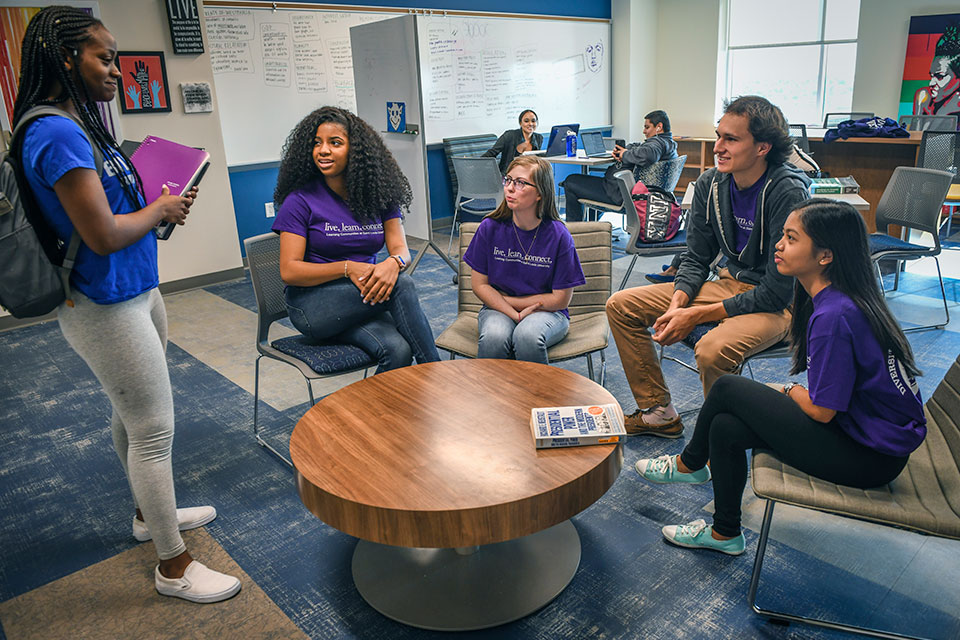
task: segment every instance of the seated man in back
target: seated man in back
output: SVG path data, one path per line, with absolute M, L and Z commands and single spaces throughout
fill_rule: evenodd
M 626 168 L 636 172 L 661 160 L 667 160 L 677 158 L 677 144 L 673 139 L 667 114 L 661 110 L 649 112 L 645 117 L 643 130 L 646 140 L 642 143 L 632 143 L 624 147 L 617 145 L 612 153 L 618 164 L 608 169 L 604 178 L 580 174 L 572 174 L 566 178 L 562 184 L 564 188 L 566 205 L 566 222 L 583 221 L 583 213 L 579 199 L 587 199 L 608 202 L 618 205 L 623 204 L 618 184 L 612 176 L 614 172 Z
M 675 282 L 637 287 L 615 293 L 606 303 L 606 312 L 638 410 L 626 417 L 626 430 L 630 435 L 645 434 L 671 438 L 682 437 L 683 427 L 660 368 L 654 342 L 666 346 L 684 339 L 698 323 L 720 322 L 696 344 L 695 354 L 705 396 L 716 379 L 739 368 L 744 358 L 781 341 L 788 333 L 791 315 L 787 308 L 793 293 L 793 278 L 780 275 L 774 263 L 774 252 L 788 214 L 808 196 L 809 178 L 793 165 L 785 162 L 792 144 L 782 111 L 760 96 L 743 96 L 728 104 L 718 124 L 715 147 L 717 166 L 703 173 L 696 182 L 693 203 L 687 227 L 687 251 L 683 253 Z M 707 281 L 713 262 L 721 255 L 728 260 L 717 281 Z

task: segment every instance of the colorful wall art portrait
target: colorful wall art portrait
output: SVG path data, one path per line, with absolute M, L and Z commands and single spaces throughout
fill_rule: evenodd
M 960 116 L 960 13 L 925 16 L 911 17 L 900 102 L 899 115 L 919 115 Z
M 124 113 L 171 112 L 170 100 L 163 54 L 162 52 L 120 52 L 117 58 L 117 63 L 121 73 L 122 91 L 119 97 L 121 108 Z

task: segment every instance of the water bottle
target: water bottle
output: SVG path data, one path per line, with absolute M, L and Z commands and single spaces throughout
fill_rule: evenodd
M 572 131 L 568 131 L 566 138 L 566 157 L 573 157 L 577 155 L 577 134 Z

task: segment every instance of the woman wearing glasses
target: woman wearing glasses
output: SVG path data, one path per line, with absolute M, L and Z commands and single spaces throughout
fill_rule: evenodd
M 584 284 L 585 280 L 571 235 L 560 218 L 555 205 L 553 172 L 549 163 L 535 156 L 521 156 L 511 161 L 503 181 L 505 198 L 498 208 L 482 221 L 464 256 L 464 261 L 473 269 L 472 290 L 484 304 L 479 314 L 479 358 L 509 358 L 548 364 L 547 349 L 564 338 L 569 328 L 568 306 L 574 287 Z
M 514 158 L 527 151 L 538 150 L 542 148 L 543 136 L 535 132 L 538 124 L 537 114 L 533 110 L 527 109 L 522 111 L 518 119 L 521 128 L 506 131 L 498 138 L 493 147 L 484 153 L 483 157 L 493 157 L 500 156 L 499 165 L 501 174 L 505 174 L 507 169 Z

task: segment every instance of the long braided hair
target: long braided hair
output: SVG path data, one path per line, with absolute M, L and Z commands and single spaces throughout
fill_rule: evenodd
M 49 6 L 37 13 L 29 23 L 23 39 L 18 93 L 14 107 L 13 127 L 17 124 L 28 110 L 34 106 L 60 104 L 71 99 L 84 126 L 101 151 L 105 162 L 109 163 L 116 176 L 120 177 L 123 188 L 131 203 L 138 208 L 142 207 L 139 195 L 143 193 L 142 183 L 138 173 L 105 126 L 82 78 L 76 83 L 72 73 L 64 66 L 63 51 L 74 58 L 74 69 L 78 68 L 80 53 L 95 28 L 106 28 L 100 20 L 79 9 L 63 6 Z M 116 154 L 124 159 L 135 180 L 135 185 L 122 178 L 126 171 Z M 57 82 L 61 88 L 61 94 L 51 98 L 50 94 Z
M 356 219 L 363 223 L 379 221 L 381 215 L 397 210 L 408 211 L 412 200 L 412 191 L 409 183 L 392 154 L 386 147 L 380 135 L 363 120 L 348 110 L 326 105 L 305 116 L 289 134 L 283 146 L 281 162 L 274 194 L 274 201 L 278 209 L 289 194 L 310 184 L 317 179 L 325 180 L 313 160 L 312 151 L 317 130 L 322 123 L 335 123 L 345 130 L 349 144 L 346 172 L 347 204 Z

